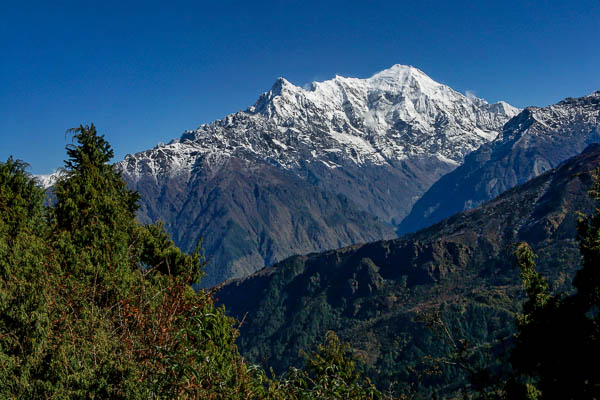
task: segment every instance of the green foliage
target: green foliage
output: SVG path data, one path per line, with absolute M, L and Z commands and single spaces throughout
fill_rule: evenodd
M 550 299 L 550 295 L 547 280 L 536 271 L 535 266 L 535 255 L 529 245 L 525 243 L 520 243 L 516 248 L 515 253 L 520 270 L 520 276 L 528 299 L 523 306 L 524 314 L 517 315 L 517 324 L 521 327 L 525 327 L 529 322 L 529 316 L 545 307 Z
M 0 219 L 3 229 L 1 238 L 13 240 L 20 232 L 27 231 L 39 233 L 39 230 L 42 226 L 41 219 L 43 215 L 42 203 L 44 198 L 44 193 L 28 175 L 25 171 L 27 165 L 21 161 L 15 160 L 11 156 L 6 163 L 0 165 Z
M 324 343 L 320 344 L 317 350 L 309 355 L 305 353 L 305 370 L 291 368 L 276 385 L 275 398 L 279 398 L 280 393 L 284 394 L 283 398 L 292 400 L 311 399 L 354 399 L 359 400 L 380 399 L 384 396 L 374 387 L 368 378 L 364 378 L 355 368 L 355 362 L 349 352 L 348 346 L 341 343 L 338 337 L 332 330 L 326 334 Z
M 186 280 L 192 283 L 196 283 L 202 278 L 205 262 L 204 258 L 200 252 L 200 243 L 196 246 L 196 250 L 190 255 L 184 253 L 178 248 L 165 230 L 162 221 L 158 223 L 142 227 L 139 233 L 141 238 L 142 250 L 140 261 L 145 265 L 150 266 L 163 274 L 178 276 L 185 276 Z
M 355 355 L 360 356 L 355 368 L 369 377 L 379 390 L 398 395 L 413 395 L 417 390 L 422 398 L 456 392 L 467 383 L 471 371 L 456 367 L 454 356 L 455 348 L 414 318 L 426 308 L 430 309 L 442 303 L 447 305 L 443 310 L 444 318 L 453 332 L 469 343 L 469 348 L 475 348 L 468 360 L 484 358 L 481 353 L 485 351 L 490 353 L 481 366 L 487 366 L 501 346 L 501 339 L 510 336 L 514 330 L 513 294 L 507 295 L 506 288 L 490 288 L 486 282 L 468 275 L 470 270 L 460 276 L 461 284 L 470 283 L 469 288 L 457 290 L 455 282 L 449 279 L 436 282 L 435 286 L 415 285 L 406 275 L 414 272 L 399 271 L 403 261 L 401 256 L 386 268 L 385 260 L 374 250 L 369 250 L 367 245 L 362 252 L 354 253 L 350 250 L 339 250 L 314 257 L 294 257 L 282 262 L 265 277 L 248 279 L 260 287 L 260 291 L 249 285 L 247 290 L 258 295 L 248 296 L 246 291 L 239 288 L 233 293 L 227 287 L 218 294 L 225 303 L 237 294 L 249 312 L 242 328 L 238 343 L 244 354 L 250 360 L 272 368 L 278 373 L 283 373 L 289 365 L 303 366 L 298 350 L 315 348 L 328 330 L 334 330 L 343 341 L 351 343 Z M 426 363 L 443 359 L 453 359 L 452 363 L 438 362 L 438 373 L 428 373 L 432 366 Z
M 79 145 L 68 145 L 67 150 L 69 157 L 65 162 L 65 174 L 55 185 L 54 190 L 56 201 L 52 231 L 52 240 L 56 246 L 64 273 L 79 279 L 83 279 L 86 284 L 103 286 L 112 290 L 109 296 L 123 296 L 127 289 L 129 272 L 136 268 L 139 244 L 136 236 L 137 224 L 135 220 L 136 203 L 138 199 L 138 194 L 127 190 L 125 183 L 108 163 L 114 153 L 102 136 L 98 136 L 94 124 L 70 130 Z
M 0 372 L 0 396 L 6 398 L 29 398 L 33 386 L 32 377 L 43 362 L 44 351 L 48 346 L 48 334 L 51 328 L 52 320 L 51 306 L 52 292 L 47 285 L 46 271 L 51 265 L 51 252 L 43 237 L 47 234 L 45 214 L 42 205 L 44 193 L 25 172 L 26 164 L 9 158 L 6 163 L 0 163 Z
M 519 332 L 516 338 L 516 344 L 511 356 L 511 362 L 517 373 L 507 384 L 508 399 L 591 399 L 600 397 L 600 372 L 593 366 L 600 355 L 600 208 L 596 207 L 594 215 L 579 217 L 578 230 L 583 266 L 577 273 L 573 282 L 576 292 L 568 296 L 564 294 L 550 295 L 546 281 L 536 272 L 531 250 L 525 243 L 518 246 L 517 255 L 522 271 L 523 282 L 529 299 L 524 307 L 524 315 L 518 319 Z M 600 203 L 600 184 L 597 175 L 590 195 Z
M 264 371 L 246 363 L 237 350 L 235 321 L 226 315 L 223 308 L 216 307 L 211 294 L 204 291 L 195 292 L 191 286 L 201 278 L 205 262 L 198 246 L 194 254 L 184 254 L 174 245 L 161 224 L 142 226 L 135 221 L 138 194 L 128 190 L 120 176 L 108 163 L 114 154 L 110 146 L 92 125 L 70 130 L 76 143 L 68 146 L 64 174 L 53 189 L 57 199 L 54 208 L 43 208 L 44 193 L 26 172 L 24 163 L 10 159 L 0 165 L 0 398 L 95 398 L 134 399 L 167 398 L 238 399 L 338 398 L 372 398 L 377 393 L 368 381 L 363 381 L 336 336 L 328 336 L 325 343 L 308 363 L 309 371 L 295 370 L 294 380 L 281 381 L 267 377 Z

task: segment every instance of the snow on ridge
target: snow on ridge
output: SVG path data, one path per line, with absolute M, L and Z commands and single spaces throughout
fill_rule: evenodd
M 39 184 L 43 189 L 47 189 L 53 186 L 57 182 L 60 177 L 64 175 L 64 171 L 60 169 L 50 174 L 33 174 L 34 179 L 36 179 Z
M 278 78 L 270 90 L 262 94 L 252 107 L 185 133 L 179 138 L 166 145 L 160 145 L 151 150 L 127 156 L 120 164 L 125 173 L 133 177 L 149 174 L 155 176 L 188 173 L 199 163 L 221 162 L 229 157 L 268 160 L 284 169 L 293 170 L 305 161 L 318 159 L 328 166 L 342 166 L 346 164 L 364 164 L 383 165 L 393 160 L 422 155 L 432 155 L 453 165 L 461 163 L 465 155 L 497 136 L 504 123 L 521 111 L 503 102 L 489 105 L 485 100 L 461 94 L 448 87 L 433 80 L 416 67 L 397 64 L 366 79 L 337 76 L 322 82 L 314 82 L 309 90 L 294 85 L 284 78 Z

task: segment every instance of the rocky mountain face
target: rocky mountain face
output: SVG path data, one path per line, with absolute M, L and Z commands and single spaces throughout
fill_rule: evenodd
M 393 234 L 390 228 L 402 220 L 416 200 L 440 177 L 458 166 L 467 154 L 496 137 L 504 123 L 520 111 L 505 103 L 489 104 L 483 100 L 465 96 L 431 79 L 416 68 L 398 65 L 366 79 L 337 77 L 328 81 L 314 83 L 309 90 L 298 87 L 281 78 L 249 108 L 183 134 L 181 138 L 147 151 L 127 156 L 118 166 L 131 187 L 141 192 L 143 205 L 140 218 L 145 221 L 162 219 L 178 244 L 188 249 L 203 235 L 205 252 L 213 259 L 205 285 L 216 283 L 228 277 L 245 275 L 290 255 L 389 237 Z M 331 215 L 338 222 L 330 226 Z
M 553 290 L 569 290 L 571 279 L 580 262 L 576 237 L 576 211 L 591 212 L 595 206 L 586 192 L 591 188 L 593 171 L 600 166 L 600 144 L 589 146 L 584 152 L 536 178 L 507 192 L 478 208 L 460 213 L 429 228 L 398 239 L 353 246 L 317 254 L 293 257 L 245 278 L 227 283 L 216 295 L 230 314 L 242 320 L 239 349 L 252 361 L 269 365 L 280 371 L 299 362 L 299 349 L 310 349 L 319 342 L 327 330 L 334 330 L 366 360 L 365 368 L 380 386 L 386 388 L 395 380 L 402 386 L 421 381 L 423 385 L 420 389 L 427 396 L 451 392 L 464 384 L 465 377 L 447 364 L 440 364 L 444 373 L 438 377 L 418 373 L 419 369 L 436 357 L 442 357 L 451 351 L 446 341 L 419 321 L 425 315 L 440 315 L 456 340 L 466 339 L 474 349 L 500 349 L 504 340 L 514 332 L 514 315 L 523 296 L 518 268 L 512 257 L 515 242 L 528 241 L 537 253 L 538 270 L 548 278 Z
M 465 158 L 464 164 L 441 178 L 418 200 L 407 217 L 400 224 L 399 233 L 412 232 L 431 225 L 453 214 L 479 205 L 493 198 L 506 190 L 537 176 L 582 151 L 588 144 L 600 141 L 600 90 L 588 96 L 580 98 L 570 98 L 545 108 L 529 107 L 507 123 L 504 127 L 501 135 L 491 142 L 483 145 Z
M 150 222 L 156 220 L 167 220 L 175 242 L 184 248 L 192 249 L 200 239 L 209 261 L 207 273 L 202 282 L 203 286 L 213 286 L 233 276 L 246 276 L 265 265 L 270 265 L 292 254 L 304 253 L 341 247 L 350 243 L 366 242 L 394 236 L 392 229 L 378 221 L 372 215 L 360 210 L 342 196 L 322 190 L 298 178 L 270 165 L 258 164 L 236 158 L 231 158 L 207 174 L 205 170 L 200 170 L 187 180 L 178 176 L 166 178 L 160 186 L 150 177 L 138 181 L 136 187 L 143 195 L 141 214 Z

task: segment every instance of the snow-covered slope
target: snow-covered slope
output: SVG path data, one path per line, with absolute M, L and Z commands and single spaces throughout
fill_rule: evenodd
M 565 160 L 579 153 L 590 144 L 600 142 L 600 90 L 587 96 L 579 98 L 570 98 L 544 108 L 528 107 L 504 126 L 503 131 L 497 138 L 466 157 L 465 163 L 436 182 L 416 203 L 410 213 L 401 223 L 399 233 L 411 232 L 426 227 L 460 211 L 478 206 L 517 185 L 529 180 L 558 165 Z
M 127 156 L 117 165 L 130 185 L 142 194 L 140 217 L 143 221 L 163 220 L 178 244 L 189 250 L 201 236 L 206 252 L 212 259 L 205 282 L 216 283 L 230 276 L 242 276 L 293 254 L 316 251 L 390 236 L 390 226 L 399 223 L 417 199 L 441 176 L 457 167 L 467 154 L 496 137 L 504 123 L 520 111 L 505 103 L 489 104 L 483 100 L 463 95 L 433 80 L 415 67 L 396 65 L 367 79 L 336 77 L 326 82 L 315 82 L 308 91 L 281 78 L 249 108 L 185 133 L 180 138 L 146 151 Z
M 317 162 L 334 169 L 348 164 L 363 165 L 382 165 L 420 155 L 433 156 L 446 163 L 458 166 L 465 156 L 483 143 L 494 139 L 504 123 L 520 111 L 506 103 L 489 104 L 484 100 L 461 94 L 444 85 L 434 81 L 415 67 L 396 65 L 367 79 L 347 78 L 338 76 L 325 82 L 315 82 L 310 90 L 305 90 L 281 78 L 248 109 L 184 133 L 180 138 L 145 152 L 127 156 L 121 164 L 126 174 L 133 180 L 148 174 L 155 175 L 189 173 L 201 158 L 205 165 L 218 166 L 228 157 L 263 160 L 288 170 L 301 169 L 304 162 Z
M 49 174 L 38 174 L 33 176 L 37 179 L 37 180 L 42 188 L 47 189 L 54 185 L 57 181 L 62 175 L 63 174 L 62 170 L 58 170 L 53 173 Z

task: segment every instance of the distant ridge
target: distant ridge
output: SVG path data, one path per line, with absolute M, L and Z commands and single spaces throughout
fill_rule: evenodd
M 300 88 L 281 78 L 249 108 L 185 133 L 180 138 L 125 158 L 118 166 L 131 187 L 142 194 L 141 219 L 145 221 L 163 220 L 178 244 L 189 251 L 202 236 L 206 252 L 212 259 L 204 284 L 216 284 L 227 278 L 242 276 L 291 255 L 391 237 L 394 226 L 407 214 L 411 206 L 439 177 L 460 165 L 465 155 L 496 137 L 504 123 L 520 111 L 506 103 L 490 104 L 478 98 L 466 96 L 434 81 L 415 67 L 396 65 L 365 79 L 337 77 L 323 82 L 314 82 L 310 91 Z M 312 203 L 307 193 L 315 190 L 321 194 L 317 198 L 338 200 Z M 303 204 L 288 205 L 290 198 L 304 200 Z
M 458 212 L 477 206 L 493 198 L 501 193 L 550 169 L 580 152 L 588 145 L 600 141 L 600 90 L 587 96 L 579 98 L 568 98 L 556 104 L 543 108 L 529 107 L 508 122 L 499 137 L 467 156 L 463 165 L 441 178 L 416 202 L 410 213 L 401 223 L 398 231 L 400 234 L 414 231 L 428 226 Z

